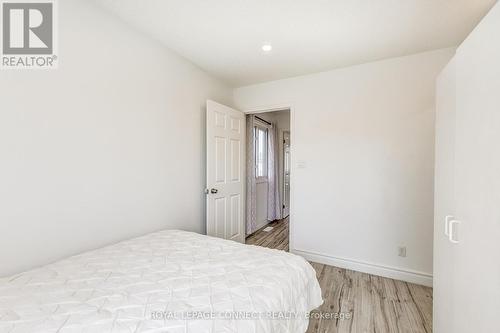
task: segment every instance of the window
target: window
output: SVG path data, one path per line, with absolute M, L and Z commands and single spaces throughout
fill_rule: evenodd
M 260 126 L 259 125 L 254 127 L 255 133 L 255 172 L 257 180 L 263 181 L 267 180 L 268 173 L 267 169 L 268 157 L 268 131 L 266 127 Z

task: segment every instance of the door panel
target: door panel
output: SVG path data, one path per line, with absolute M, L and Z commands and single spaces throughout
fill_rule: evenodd
M 459 48 L 454 59 L 445 71 L 444 78 L 450 79 L 454 76 L 455 84 L 445 81 L 442 75 L 438 81 L 436 132 L 436 220 L 434 258 L 434 333 L 444 333 L 497 332 L 500 309 L 500 262 L 498 258 L 500 251 L 500 155 L 500 42 L 497 35 L 500 30 L 500 5 L 496 5 Z M 461 223 L 455 225 L 453 243 L 442 241 L 444 214 L 451 214 Z M 448 147 L 453 145 L 453 169 L 449 168 L 452 153 Z M 445 111 L 453 109 L 454 100 L 455 118 Z M 454 73 L 445 74 L 454 66 Z M 454 125 L 454 136 L 450 134 Z M 453 193 L 448 192 L 453 188 Z
M 238 236 L 242 231 L 240 228 L 242 224 L 240 220 L 241 216 L 239 212 L 242 210 L 241 199 L 241 195 L 237 194 L 231 196 L 230 200 L 231 206 L 231 210 L 230 210 L 232 215 L 231 218 L 233 222 L 234 223 L 231 223 L 228 229 L 229 233 L 226 236 L 226 238 L 231 239 Z
M 241 124 L 241 119 L 233 117 L 231 117 L 231 129 L 233 132 L 240 133 L 242 127 Z
M 455 245 L 450 242 L 445 232 L 446 217 L 455 213 L 454 191 L 455 149 L 456 88 L 455 62 L 453 59 L 442 72 L 437 81 L 436 110 L 435 172 L 435 205 L 434 228 L 434 268 L 433 295 L 434 303 L 433 310 L 434 314 L 433 318 L 434 332 L 438 333 L 455 332 L 453 326 L 455 322 L 455 310 L 454 297 L 455 293 L 454 280 L 454 269 L 456 257 Z
M 241 181 L 241 161 L 242 157 L 241 150 L 241 142 L 242 141 L 238 140 L 231 139 L 231 145 L 230 149 L 231 153 L 231 161 L 230 159 L 231 165 L 231 174 L 230 181 L 233 182 L 237 182 Z
M 207 119 L 206 126 L 207 140 L 206 144 L 207 158 L 207 235 L 243 242 L 245 241 L 244 226 L 244 185 L 245 165 L 244 160 L 245 134 L 243 130 L 245 126 L 245 117 L 243 113 L 212 101 L 207 101 Z
M 219 184 L 224 184 L 226 181 L 226 158 L 227 160 L 226 151 L 226 138 L 222 137 L 215 137 L 215 182 Z
M 500 173 L 500 43 L 498 36 L 500 29 L 500 5 L 496 5 L 457 51 L 456 61 L 457 71 L 457 85 L 455 173 L 456 218 L 462 222 L 458 227 L 458 237 L 459 243 L 455 245 L 456 261 L 454 278 L 455 286 L 455 322 L 454 333 L 484 332 L 497 332 L 500 309 Z
M 215 232 L 211 235 L 222 238 L 227 238 L 225 237 L 226 217 L 226 198 L 224 197 L 218 197 L 214 199 L 215 208 L 214 212 L 215 226 Z
M 226 114 L 219 112 L 215 111 L 215 126 L 218 128 L 226 129 Z

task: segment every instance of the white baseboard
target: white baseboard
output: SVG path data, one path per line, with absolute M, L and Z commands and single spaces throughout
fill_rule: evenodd
M 431 274 L 415 271 L 380 265 L 350 259 L 334 257 L 333 256 L 295 249 L 291 249 L 290 252 L 301 256 L 310 261 L 328 265 L 361 272 L 385 277 L 417 284 L 432 287 L 433 283 L 433 277 Z

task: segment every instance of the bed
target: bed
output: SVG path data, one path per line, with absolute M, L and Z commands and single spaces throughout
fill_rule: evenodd
M 9 277 L 0 279 L 0 332 L 16 333 L 21 332 L 154 332 L 193 333 L 210 332 L 301 333 L 307 330 L 309 312 L 322 304 L 321 291 L 314 270 L 308 262 L 301 257 L 281 251 L 247 245 L 179 230 L 165 230 L 71 257 L 43 267 Z

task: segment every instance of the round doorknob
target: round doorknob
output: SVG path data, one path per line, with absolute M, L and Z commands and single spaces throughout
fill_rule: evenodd
M 214 188 L 213 187 L 210 191 L 211 194 L 217 194 L 218 192 L 218 190 Z

